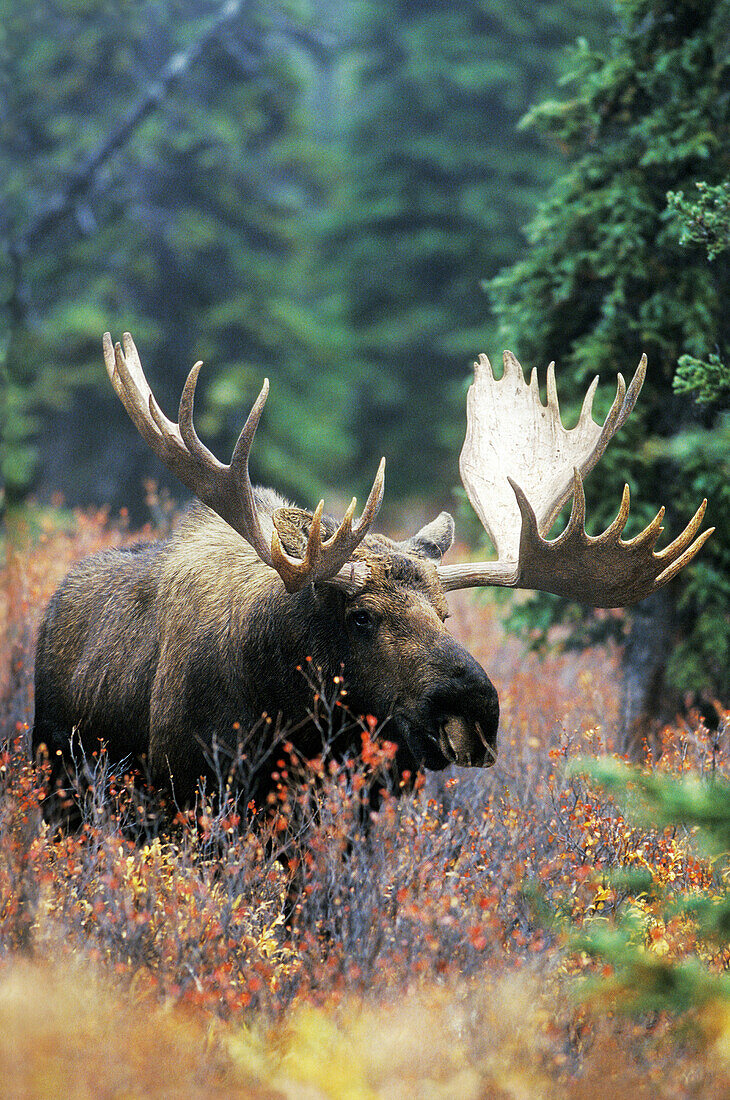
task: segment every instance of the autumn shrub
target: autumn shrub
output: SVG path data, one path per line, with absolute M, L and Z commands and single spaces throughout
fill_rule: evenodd
M 608 969 L 601 991 L 622 1008 L 638 1011 L 667 1009 L 676 1014 L 701 1008 L 711 1020 L 718 1012 L 730 1021 L 730 782 L 715 754 L 710 770 L 679 773 L 667 770 L 632 767 L 616 759 L 575 761 L 573 766 L 617 798 L 633 821 L 632 836 L 653 835 L 664 848 L 664 860 L 650 860 L 634 845 L 606 879 L 611 890 L 620 891 L 627 899 L 617 920 L 602 926 L 587 922 L 578 941 L 582 948 L 606 962 Z
M 42 820 L 43 784 L 28 758 L 34 636 L 44 603 L 74 558 L 130 537 L 123 524 L 110 528 L 104 515 L 68 517 L 62 526 L 46 515 L 17 525 L 1 588 L 7 626 L 1 641 L 3 745 L 0 778 L 0 1011 L 48 980 L 52 1023 L 72 1064 L 77 1055 L 59 1020 L 79 998 L 65 986 L 91 974 L 91 1003 L 132 1050 L 129 1091 L 146 1095 L 161 1086 L 145 1061 L 153 1056 L 135 1023 L 119 1027 L 119 1005 L 148 1013 L 172 1046 L 190 1042 L 199 1052 L 198 1071 L 181 1055 L 190 1088 L 254 1095 L 340 1095 L 587 1096 L 602 1082 L 604 1095 L 718 1096 L 730 1057 L 730 1021 L 718 1013 L 691 1037 L 678 1038 L 665 1003 L 625 1020 L 606 992 L 585 1003 L 576 995 L 583 980 L 628 982 L 630 971 L 595 947 L 615 935 L 646 967 L 699 967 L 721 979 L 728 952 L 702 923 L 708 913 L 721 925 L 716 899 L 723 879 L 713 855 L 695 848 L 689 822 L 634 819 L 608 789 L 567 767 L 575 756 L 622 764 L 616 755 L 618 651 L 610 648 L 526 656 L 501 633 L 496 606 L 456 592 L 452 600 L 453 630 L 484 665 L 500 691 L 501 713 L 499 759 L 491 770 L 450 769 L 441 775 L 396 776 L 386 730 L 354 714 L 359 751 L 344 757 L 332 750 L 331 717 L 342 704 L 340 679 L 322 684 L 309 666 L 323 747 L 313 760 L 297 755 L 284 730 L 265 722 L 243 736 L 242 754 L 233 760 L 214 747 L 211 762 L 217 779 L 202 786 L 194 807 L 162 806 L 143 780 L 111 766 L 103 753 L 78 761 L 82 782 L 79 828 L 57 834 Z M 642 775 L 674 792 L 689 781 L 728 783 L 726 729 L 695 714 L 666 728 L 646 754 Z M 256 806 L 246 793 L 248 776 L 262 750 L 272 753 L 275 784 L 266 805 Z M 61 1070 L 43 1042 L 36 1056 Z M 87 1012 L 82 1027 L 97 1035 Z M 163 1005 L 174 1015 L 162 1023 Z

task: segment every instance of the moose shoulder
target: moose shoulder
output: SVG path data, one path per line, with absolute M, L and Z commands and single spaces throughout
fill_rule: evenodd
M 498 550 L 498 561 L 443 566 L 441 559 L 453 540 L 453 520 L 445 512 L 405 542 L 395 542 L 370 531 L 384 492 L 383 462 L 359 521 L 354 523 L 354 500 L 341 521 L 289 505 L 270 489 L 253 489 L 248 472 L 249 453 L 267 395 L 266 383 L 243 429 L 229 465 L 222 465 L 197 438 L 192 419 L 197 363 L 184 387 L 177 424 L 164 417 L 150 390 L 130 335 L 122 347 L 104 339 L 107 374 L 143 438 L 199 499 L 168 540 L 95 555 L 73 568 L 51 599 L 40 630 L 36 658 L 36 713 L 32 738 L 34 754 L 49 753 L 53 784 L 64 787 L 73 730 L 87 751 L 105 741 L 112 759 L 145 758 L 152 782 L 172 788 L 179 802 L 190 801 L 218 743 L 235 752 L 236 742 L 266 714 L 291 727 L 291 738 L 303 754 L 319 752 L 321 737 L 310 720 L 311 686 L 300 671 L 308 657 L 326 682 L 343 675 L 349 713 L 373 715 L 396 750 L 400 767 L 440 769 L 451 763 L 486 767 L 495 760 L 499 701 L 487 674 L 445 628 L 447 590 L 477 585 L 541 588 L 601 606 L 617 606 L 642 598 L 671 579 L 698 550 L 711 532 L 698 533 L 705 505 L 673 544 L 656 553 L 662 512 L 642 534 L 627 542 L 620 539 L 628 514 L 628 489 L 616 520 L 602 536 L 585 534 L 583 480 L 636 403 L 646 368 L 643 360 L 628 391 L 620 375 L 616 398 L 603 426 L 592 421 L 590 389 L 577 426 L 566 432 L 560 420 L 552 364 L 548 372 L 548 406 L 540 402 L 535 371 L 528 386 L 518 362 L 506 352 L 504 376 L 497 381 L 483 356 L 469 395 L 467 436 L 460 463 L 468 496 Z M 567 529 L 555 541 L 545 538 L 557 514 L 572 492 L 573 506 Z M 271 775 L 264 756 L 253 788 L 264 791 Z

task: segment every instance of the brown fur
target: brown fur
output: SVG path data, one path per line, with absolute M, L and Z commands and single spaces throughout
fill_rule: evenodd
M 460 763 L 492 763 L 498 712 L 496 693 L 482 669 L 444 628 L 448 608 L 434 566 L 452 536 L 452 521 L 430 526 L 403 544 L 371 534 L 355 553 L 369 564 L 370 580 L 354 597 L 325 582 L 289 595 L 277 574 L 258 559 L 249 545 L 208 508 L 195 504 L 169 539 L 122 551 L 105 552 L 80 563 L 67 576 L 51 600 L 40 631 L 36 661 L 36 714 L 33 735 L 34 753 L 47 745 L 56 782 L 63 782 L 72 729 L 77 729 L 87 753 L 105 741 L 113 760 L 144 758 L 153 782 L 172 788 L 180 803 L 189 803 L 218 743 L 231 753 L 265 715 L 292 729 L 291 737 L 304 754 L 321 750 L 321 734 L 309 718 L 312 690 L 300 668 L 315 667 L 327 684 L 344 669 L 346 700 L 353 714 L 371 714 L 385 724 L 385 735 L 398 743 L 401 766 L 444 767 L 453 756 Z M 257 490 L 260 512 L 277 513 L 277 527 L 289 553 L 302 552 L 312 514 L 287 505 L 269 490 Z M 265 750 L 253 777 L 254 795 L 262 798 L 271 778 Z M 332 730 L 339 752 L 356 745 L 360 735 Z

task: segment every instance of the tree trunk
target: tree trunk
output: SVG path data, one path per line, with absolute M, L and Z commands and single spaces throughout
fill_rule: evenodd
M 671 643 L 672 602 L 664 590 L 641 602 L 635 610 L 624 655 L 624 668 L 618 749 L 637 761 L 643 757 L 645 741 L 650 738 L 656 718 L 667 716 L 672 705 L 671 694 L 665 683 L 665 670 Z

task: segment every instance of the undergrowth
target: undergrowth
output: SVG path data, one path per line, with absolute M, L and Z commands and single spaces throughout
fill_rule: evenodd
M 499 690 L 502 711 L 498 763 L 488 771 L 451 770 L 401 791 L 389 771 L 392 749 L 371 724 L 360 722 L 361 752 L 337 764 L 327 753 L 326 704 L 338 687 L 322 683 L 323 751 L 314 761 L 297 758 L 283 731 L 277 753 L 278 787 L 267 807 L 249 807 L 202 791 L 194 812 L 161 811 L 153 795 L 99 758 L 80 764 L 89 769 L 80 829 L 56 835 L 42 821 L 42 781 L 28 761 L 34 637 L 45 602 L 73 559 L 130 537 L 103 514 L 71 516 L 63 527 L 51 513 L 16 526 L 6 545 L 0 666 L 0 836 L 0 1061 L 7 1096 L 143 1096 L 503 1097 L 726 1096 L 730 1063 L 730 1007 L 721 996 L 685 1009 L 622 1013 L 613 964 L 585 946 L 599 929 L 622 930 L 627 912 L 643 914 L 637 951 L 668 966 L 692 962 L 710 976 L 728 971 L 728 937 L 710 943 L 700 936 L 689 907 L 673 922 L 672 901 L 719 894 L 728 887 L 715 857 L 695 847 L 692 827 L 631 819 L 597 781 L 565 767 L 573 758 L 616 757 L 618 653 L 607 648 L 527 658 L 502 634 L 493 605 L 454 594 L 450 626 L 487 669 Z M 727 780 L 726 712 L 719 705 L 710 725 L 698 713 L 664 728 L 645 751 L 644 776 Z M 366 795 L 374 785 L 382 792 L 376 813 Z M 593 980 L 588 1000 L 578 995 L 587 977 Z

